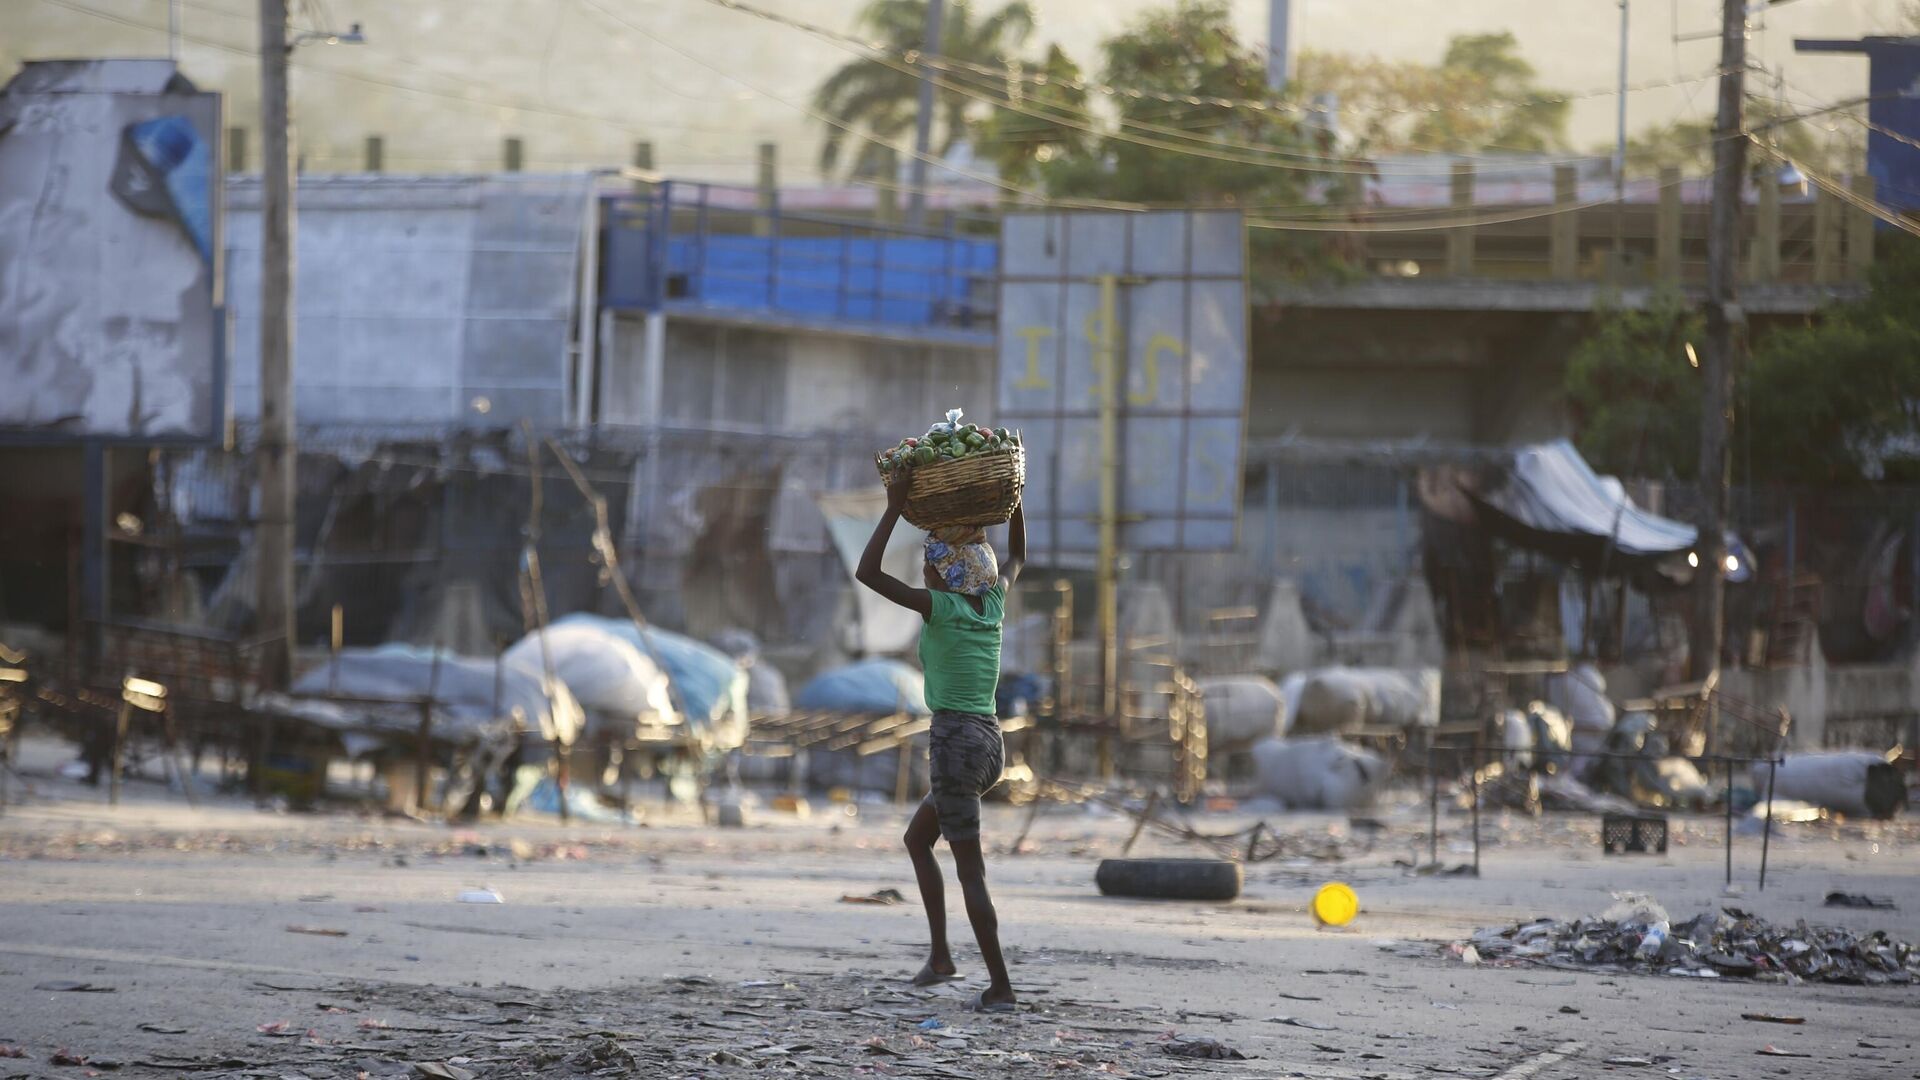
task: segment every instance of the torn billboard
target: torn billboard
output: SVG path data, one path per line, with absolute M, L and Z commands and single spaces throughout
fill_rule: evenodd
M 221 172 L 215 151 L 223 117 L 220 95 L 198 91 L 165 60 L 29 62 L 0 94 L 0 368 L 10 375 L 9 393 L 0 397 L 0 435 L 55 439 L 101 439 L 150 442 L 214 441 L 224 428 L 224 323 L 219 314 L 221 273 Z

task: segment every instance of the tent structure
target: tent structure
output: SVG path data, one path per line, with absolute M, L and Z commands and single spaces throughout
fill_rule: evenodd
M 1558 440 L 1517 450 L 1503 477 L 1484 490 L 1467 492 L 1486 528 L 1511 543 L 1590 568 L 1608 562 L 1622 573 L 1663 568 L 1675 577 L 1683 573 L 1687 558 L 1695 553 L 1698 530 L 1694 526 L 1654 514 L 1635 505 L 1615 478 L 1598 476 L 1568 440 Z M 1726 578 L 1735 583 L 1747 581 L 1755 570 L 1752 554 L 1731 532 L 1725 539 L 1730 560 Z

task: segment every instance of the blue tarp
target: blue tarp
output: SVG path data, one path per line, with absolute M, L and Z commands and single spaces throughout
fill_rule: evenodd
M 744 738 L 747 717 L 745 672 L 732 658 L 708 645 L 683 635 L 653 627 L 641 630 L 632 621 L 576 612 L 553 622 L 554 627 L 583 623 L 605 630 L 632 643 L 668 674 L 678 704 L 690 725 L 710 727 L 721 749 L 737 746 Z
M 825 672 L 808 682 L 795 698 L 795 707 L 801 710 L 880 715 L 902 712 L 918 715 L 930 715 L 924 699 L 924 679 L 920 672 L 899 660 L 870 659 Z

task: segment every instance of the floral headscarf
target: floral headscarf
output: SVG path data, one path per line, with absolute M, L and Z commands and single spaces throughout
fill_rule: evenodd
M 992 547 L 986 541 L 985 530 L 977 527 L 957 527 L 933 530 L 925 544 L 925 558 L 948 590 L 957 594 L 974 596 L 981 595 L 992 589 L 999 579 L 997 559 Z

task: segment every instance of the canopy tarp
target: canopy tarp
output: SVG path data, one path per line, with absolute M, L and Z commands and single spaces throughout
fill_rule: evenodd
M 1516 450 L 1504 476 L 1485 490 L 1468 492 L 1479 511 L 1482 523 L 1509 542 L 1559 558 L 1580 561 L 1584 566 L 1597 567 L 1609 545 L 1613 550 L 1609 558 L 1622 573 L 1681 558 L 1695 550 L 1697 527 L 1654 514 L 1635 505 L 1615 478 L 1598 476 L 1568 440 L 1558 440 Z M 1753 558 L 1735 535 L 1726 535 L 1727 548 L 1735 563 L 1726 578 L 1737 583 L 1749 579 L 1753 569 Z

